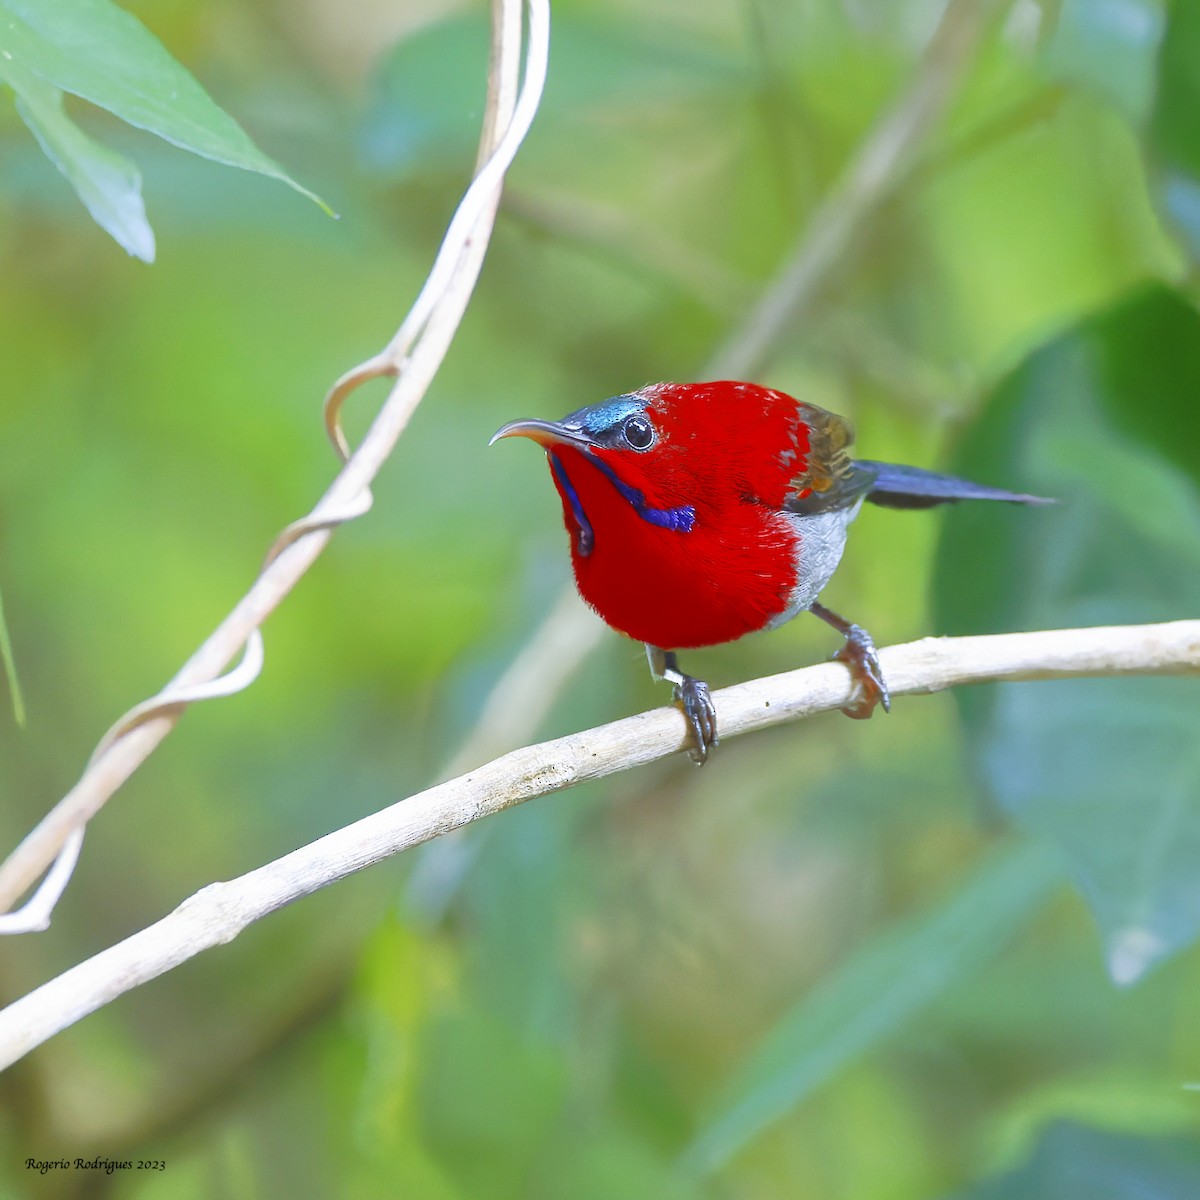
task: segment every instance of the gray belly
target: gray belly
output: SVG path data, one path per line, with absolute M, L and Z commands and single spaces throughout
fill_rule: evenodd
M 846 540 L 847 528 L 857 515 L 862 503 L 861 499 L 849 509 L 812 514 L 784 514 L 799 537 L 797 556 L 797 583 L 790 594 L 787 608 L 768 624 L 767 628 L 774 628 L 810 607 L 831 577 L 841 558 Z

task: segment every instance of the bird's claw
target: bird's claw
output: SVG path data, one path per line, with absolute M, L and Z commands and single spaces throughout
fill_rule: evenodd
M 873 640 L 868 632 L 857 624 L 851 624 L 846 633 L 844 646 L 833 657 L 847 665 L 856 684 L 858 694 L 854 701 L 840 710 L 852 719 L 866 719 L 871 716 L 877 704 L 881 704 L 885 712 L 890 711 L 890 695 L 881 670 Z
M 674 697 L 681 707 L 691 729 L 695 745 L 688 753 L 698 767 L 705 763 L 710 749 L 718 744 L 716 715 L 709 688 L 706 682 L 684 674 L 681 681 L 674 686 Z

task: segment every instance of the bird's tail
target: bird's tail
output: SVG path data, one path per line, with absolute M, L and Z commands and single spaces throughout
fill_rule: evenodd
M 1055 500 L 1029 494 L 1011 492 L 908 466 L 858 459 L 856 465 L 872 473 L 874 479 L 865 497 L 870 502 L 881 506 L 905 509 L 925 508 L 961 500 L 985 500 L 1029 504 L 1050 504 Z

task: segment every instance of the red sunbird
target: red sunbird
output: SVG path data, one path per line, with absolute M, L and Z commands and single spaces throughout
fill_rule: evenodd
M 1044 498 L 998 489 L 912 467 L 850 458 L 851 428 L 844 418 L 775 390 L 744 382 L 656 383 L 575 411 L 557 422 L 531 419 L 507 423 L 493 437 L 525 436 L 543 445 L 563 507 L 576 582 L 581 596 L 609 626 L 645 644 L 653 674 L 670 682 L 693 732 L 693 759 L 702 764 L 717 741 L 716 716 L 706 683 L 679 670 L 676 651 L 723 643 L 782 624 L 804 610 L 813 613 L 844 635 L 845 644 L 835 657 L 847 663 L 858 683 L 856 699 L 842 711 L 855 718 L 868 718 L 877 704 L 891 705 L 870 634 L 817 602 L 841 558 L 849 525 L 865 500 L 889 508 L 924 508 L 965 499 L 1037 504 Z

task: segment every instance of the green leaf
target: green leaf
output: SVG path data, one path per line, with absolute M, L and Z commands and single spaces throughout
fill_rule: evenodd
M 1200 375 L 1200 317 L 1187 301 L 1158 288 L 1072 330 L 1041 349 L 1001 385 L 952 466 L 957 473 L 1062 498 L 1060 506 L 1035 512 L 976 505 L 948 514 L 938 559 L 936 588 L 942 633 L 969 633 L 1177 619 L 1200 612 Z M 956 692 L 981 773 L 997 802 L 1026 828 L 1060 848 L 1105 937 L 1110 974 L 1120 983 L 1134 982 L 1152 963 L 1191 943 L 1200 931 L 1200 894 L 1194 867 L 1200 848 L 1200 749 L 1194 732 L 1200 681 L 1184 678 L 1124 678 L 1012 685 Z
M 901 1026 L 960 979 L 990 959 L 1045 900 L 1061 879 L 1059 867 L 1039 845 L 1028 842 L 985 861 L 956 893 L 931 910 L 904 920 L 874 937 L 785 1016 L 756 1049 L 728 1087 L 715 1112 L 685 1153 L 682 1165 L 689 1171 L 707 1175 L 725 1165 L 746 1143 L 781 1118 L 824 1083 Z
M 1053 79 L 1082 85 L 1110 100 L 1130 118 L 1141 123 L 1149 113 L 1155 90 L 1156 57 L 1163 32 L 1164 18 L 1161 5 L 1153 0 L 1064 0 L 1053 32 L 1045 46 L 1043 67 Z
M 921 202 L 931 243 L 921 259 L 933 257 L 955 289 L 938 297 L 953 319 L 941 323 L 991 378 L 1052 331 L 1120 298 L 1148 278 L 1176 275 L 1182 265 L 1179 250 L 1162 224 L 1146 174 L 1144 147 L 1126 119 L 1090 95 L 1076 93 L 1051 106 L 1050 111 L 979 150 L 965 170 L 943 171 L 930 181 Z
M 213 102 L 201 86 L 134 17 L 106 0 L 0 0 L 0 57 L 13 62 L 54 87 L 80 97 L 184 149 L 213 160 L 280 179 L 326 208 L 321 200 L 290 177 L 274 161 L 259 151 L 239 125 Z
M 26 76 L 18 82 L 15 72 L 7 73 L 0 64 L 0 76 L 4 76 L 17 93 L 17 111 L 36 138 L 45 154 L 70 183 L 96 222 L 130 254 L 147 262 L 153 262 L 155 253 L 154 234 L 146 218 L 141 189 L 141 175 L 134 164 L 88 137 L 63 111 L 61 91 L 33 76 Z
M 17 725 L 23 728 L 26 721 L 26 709 L 16 669 L 9 632 L 4 614 L 2 596 L 0 596 L 0 663 L 2 663 L 8 685 L 13 712 Z
M 1193 259 L 1200 259 L 1200 77 L 1200 6 L 1193 3 L 1177 3 L 1171 6 L 1159 57 L 1157 95 L 1150 126 L 1150 145 L 1161 169 L 1160 187 L 1165 207 L 1183 234 Z
M 1082 1196 L 1092 1200 L 1129 1200 L 1139 1196 L 1151 1200 L 1193 1200 L 1200 1192 L 1200 1138 L 1180 1136 L 1145 1138 L 1109 1133 L 1063 1122 L 1049 1128 L 1029 1162 L 1001 1178 L 990 1180 L 955 1196 L 954 1200 L 1065 1200 Z

